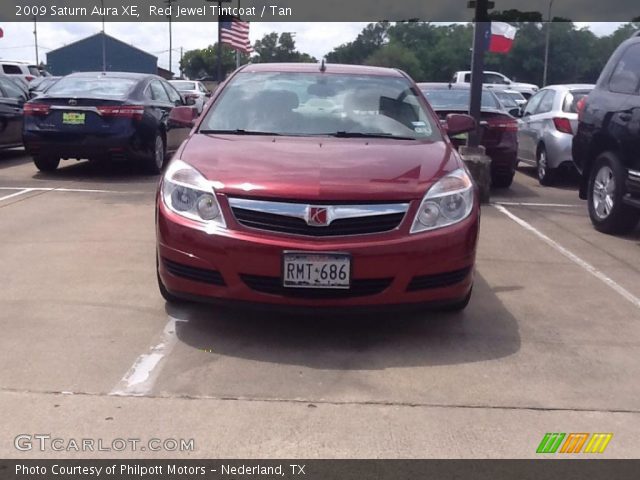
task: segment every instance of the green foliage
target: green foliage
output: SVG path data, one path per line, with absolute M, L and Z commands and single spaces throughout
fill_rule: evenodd
M 184 53 L 181 63 L 181 67 L 187 77 L 192 79 L 196 79 L 206 77 L 217 77 L 217 59 L 218 43 L 203 49 L 190 50 Z M 222 53 L 222 70 L 223 78 L 236 69 L 236 54 L 234 50 L 223 44 Z M 245 54 L 241 54 L 241 64 L 247 63 L 249 57 Z
M 406 71 L 417 81 L 448 82 L 455 71 L 470 69 L 471 51 L 473 40 L 473 24 L 436 25 L 432 23 L 414 22 L 400 22 L 392 25 L 387 22 L 379 22 L 367 26 L 353 41 L 335 48 L 327 57 L 328 62 L 337 63 L 379 65 L 400 68 Z M 576 28 L 575 24 L 565 19 L 555 18 L 551 24 L 548 73 L 548 83 L 595 82 L 602 68 L 613 51 L 619 44 L 640 28 L 640 23 L 630 23 L 622 25 L 609 36 L 598 37 L 586 28 Z M 509 10 L 492 14 L 494 20 L 508 21 L 518 29 L 512 50 L 507 54 L 487 53 L 485 57 L 485 69 L 499 71 L 517 81 L 542 84 L 546 30 L 547 24 L 540 22 L 540 13 Z
M 264 36 L 261 40 L 257 40 L 254 45 L 255 55 L 251 58 L 254 63 L 292 62 L 317 62 L 317 60 L 306 53 L 302 53 L 296 50 L 293 35 L 289 32 L 284 32 L 279 35 L 275 32 L 273 32 Z

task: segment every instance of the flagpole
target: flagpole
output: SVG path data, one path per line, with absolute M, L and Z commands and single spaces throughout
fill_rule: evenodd
M 221 48 L 222 50 L 221 41 L 221 15 L 220 13 L 222 5 L 222 0 L 218 0 L 218 29 L 217 52 L 217 77 L 216 79 L 219 85 L 222 80 L 222 65 Z
M 35 46 L 35 51 L 36 65 L 39 65 L 38 47 L 37 28 L 37 18 L 38 17 L 34 16 L 34 29 L 33 34 L 34 32 Z
M 239 49 L 236 49 L 236 68 L 237 70 L 240 66 L 240 53 Z M 240 11 L 240 0 L 238 0 L 238 11 Z

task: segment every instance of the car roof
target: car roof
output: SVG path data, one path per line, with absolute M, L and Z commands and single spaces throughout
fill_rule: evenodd
M 545 89 L 549 89 L 558 91 L 577 90 L 583 89 L 588 90 L 595 88 L 595 84 L 559 84 L 557 85 L 550 85 L 543 88 Z
M 126 78 L 136 80 L 141 80 L 147 78 L 162 78 L 156 75 L 143 73 L 125 72 L 77 72 L 67 75 L 67 77 L 91 77 L 100 76 L 110 78 Z
M 449 83 L 443 82 L 422 82 L 417 84 L 421 90 L 424 89 L 461 90 L 470 90 L 470 85 L 468 84 Z M 489 92 L 493 90 L 483 87 L 482 91 Z
M 283 72 L 306 73 L 320 73 L 320 63 L 257 63 L 255 64 L 248 64 L 241 71 L 250 73 L 259 72 Z M 325 73 L 343 74 L 388 76 L 395 77 L 403 77 L 404 75 L 398 70 L 390 68 L 369 66 L 325 63 Z

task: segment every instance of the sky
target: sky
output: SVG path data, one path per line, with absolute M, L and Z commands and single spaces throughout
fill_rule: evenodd
M 280 23 L 252 22 L 250 36 L 252 43 L 266 34 L 272 32 L 294 32 L 297 49 L 320 59 L 337 46 L 353 40 L 362 29 L 366 26 L 368 22 L 336 22 L 332 23 L 308 22 L 288 22 Z M 151 23 L 107 22 L 105 28 L 106 33 L 148 52 L 158 57 L 158 66 L 165 68 L 169 68 L 169 38 L 168 23 Z M 101 23 L 61 22 L 41 22 L 37 24 L 39 61 L 46 63 L 46 52 L 96 33 L 102 29 Z M 172 64 L 174 73 L 179 70 L 180 46 L 187 50 L 206 47 L 217 40 L 217 24 L 200 22 L 174 22 L 172 26 L 173 30 L 173 45 Z M 34 62 L 36 58 L 33 33 L 34 27 L 33 23 L 5 23 L 0 25 L 5 34 L 0 40 L 0 58 L 7 60 L 22 60 Z M 615 30 L 620 24 L 613 22 L 575 23 L 579 27 L 588 27 L 597 35 L 606 35 Z

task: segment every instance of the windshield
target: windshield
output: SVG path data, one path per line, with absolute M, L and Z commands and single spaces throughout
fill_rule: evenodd
M 123 97 L 133 88 L 137 81 L 133 79 L 121 78 L 106 76 L 93 77 L 66 77 L 61 79 L 50 88 L 47 93 L 51 95 L 65 96 L 66 95 L 78 96 Z
M 517 107 L 518 107 L 518 104 L 515 99 L 514 95 L 511 94 L 507 92 L 502 92 L 496 91 L 495 94 L 503 105 L 508 108 Z
M 382 76 L 315 73 L 241 72 L 235 76 L 222 92 L 221 97 L 209 111 L 201 126 L 201 132 L 216 132 L 294 135 L 379 136 L 436 140 L 441 138 L 433 118 L 420 102 L 419 97 L 405 78 Z
M 569 113 L 577 113 L 577 104 L 583 97 L 587 96 L 590 92 L 589 90 L 574 90 L 567 93 L 563 103 L 563 111 Z
M 196 87 L 194 82 L 182 81 L 174 81 L 170 83 L 179 91 L 195 90 L 197 88 Z
M 424 95 L 435 110 L 468 110 L 470 101 L 470 91 L 467 89 L 432 89 L 428 90 L 423 90 Z M 481 104 L 482 108 L 502 109 L 498 103 L 493 95 L 489 92 L 483 90 Z

